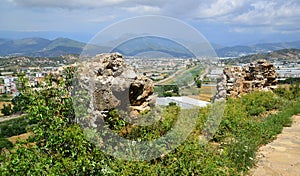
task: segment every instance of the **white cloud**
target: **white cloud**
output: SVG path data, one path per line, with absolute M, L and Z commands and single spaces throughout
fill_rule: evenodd
M 126 0 L 62 0 L 64 1 L 58 0 L 42 0 L 44 1 L 38 0 L 10 0 L 10 2 L 12 2 L 17 5 L 28 7 L 35 7 L 54 8 L 97 8 L 102 7 L 111 6 L 123 3 L 124 2 L 126 2 Z
M 90 23 L 115 21 L 117 19 L 122 19 L 142 14 L 145 15 L 160 14 L 200 23 L 204 21 L 228 25 L 233 30 L 241 32 L 246 32 L 257 29 L 262 30 L 264 29 L 272 32 L 276 30 L 281 31 L 289 31 L 298 30 L 296 26 L 300 26 L 300 0 L 278 0 L 274 1 L 268 0 L 186 0 L 133 0 L 46 0 L 6 0 L 5 2 L 17 9 L 21 9 L 24 14 L 28 14 L 28 20 L 13 22 L 12 26 L 32 24 L 40 27 L 39 20 L 43 24 L 45 20 L 41 20 L 43 14 L 47 20 L 48 19 L 47 23 L 57 23 L 76 24 L 85 22 Z M 21 12 L 13 15 L 8 11 L 5 15 L 3 11 L 0 18 L 1 21 L 1 16 L 13 16 L 17 19 L 25 19 Z M 61 19 L 51 18 L 53 16 L 61 16 Z M 9 26 L 6 23 L 2 26 Z M 44 10 L 46 8 L 49 10 Z
M 141 5 L 137 6 L 125 8 L 126 11 L 133 13 L 143 14 L 146 13 L 155 13 L 155 14 L 160 12 L 160 8 L 158 7 L 148 6 L 144 5 Z
M 272 29 L 275 29 L 283 26 L 290 27 L 295 27 L 299 25 L 300 19 L 300 6 L 299 2 L 291 1 L 286 1 L 282 2 L 278 1 L 259 1 L 251 4 L 252 9 L 248 11 L 238 15 L 231 19 L 227 19 L 227 22 L 230 23 L 236 24 L 245 25 L 248 27 L 253 26 L 266 26 L 270 27 L 271 25 Z
M 205 5 L 199 6 L 197 14 L 197 18 L 205 19 L 206 18 L 213 18 L 225 16 L 229 15 L 238 11 L 244 6 L 246 1 L 242 0 L 217 0 L 217 1 L 212 3 L 208 5 Z
M 101 16 L 94 18 L 89 19 L 88 22 L 98 23 L 101 22 L 109 21 L 117 18 L 115 17 L 117 16 L 111 15 L 105 15 Z

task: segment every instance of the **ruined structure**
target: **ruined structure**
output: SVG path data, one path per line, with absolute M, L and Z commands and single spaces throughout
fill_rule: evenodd
M 261 60 L 252 63 L 248 66 L 241 67 L 237 66 L 229 67 L 224 68 L 223 74 L 217 81 L 217 92 L 213 99 L 214 101 L 227 98 L 228 97 L 237 97 L 244 93 L 248 93 L 257 90 L 271 90 L 276 88 L 277 80 L 276 81 L 277 75 L 276 69 L 274 65 L 269 63 L 265 60 Z
M 151 109 L 152 95 L 154 91 L 154 85 L 151 79 L 144 76 L 137 75 L 137 74 L 132 67 L 125 63 L 122 55 L 118 53 L 113 53 L 109 54 L 100 54 L 88 61 L 83 62 L 79 71 L 79 85 L 81 89 L 89 93 L 89 99 L 86 100 L 88 105 L 88 110 L 94 114 L 105 117 L 110 110 L 117 109 L 126 113 L 132 117 L 130 118 L 136 118 L 139 113 L 143 113 Z

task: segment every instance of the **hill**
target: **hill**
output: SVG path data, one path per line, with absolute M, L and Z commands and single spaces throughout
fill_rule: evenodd
M 5 56 L 9 55 L 13 55 L 17 56 L 20 55 L 29 56 L 44 57 L 57 56 L 69 54 L 80 54 L 82 50 L 82 49 L 85 45 L 84 43 L 69 39 L 65 38 L 58 38 L 54 40 L 50 40 L 41 38 L 26 38 L 24 39 L 12 40 L 4 39 L 0 39 L 0 55 Z
M 24 56 L 47 57 L 54 57 L 69 54 L 81 54 L 82 51 L 86 44 L 82 42 L 66 38 L 58 38 L 54 40 L 50 40 L 42 38 L 29 38 L 13 40 L 0 38 L 0 56 L 18 56 L 22 55 Z M 193 57 L 193 53 L 183 46 L 171 40 L 161 37 L 148 36 L 144 37 L 138 37 L 124 42 L 115 47 L 113 51 L 117 51 L 126 56 L 145 55 L 148 57 L 155 57 L 164 53 L 166 55 L 176 57 Z M 266 43 L 251 45 L 241 45 L 228 47 L 212 43 L 212 46 L 219 57 L 238 57 L 252 54 L 263 53 L 268 53 L 275 50 L 287 49 L 291 48 L 300 49 L 300 41 L 294 41 L 296 42 L 274 43 Z M 106 46 L 102 46 L 90 45 L 88 53 L 96 54 L 109 51 Z M 207 49 L 203 46 L 196 46 L 204 55 Z
M 282 60 L 289 61 L 299 61 L 300 57 L 300 49 L 280 49 L 282 50 L 278 50 L 266 53 L 261 53 L 244 56 L 238 58 L 230 59 L 226 60 L 225 62 L 230 64 L 239 62 L 240 63 L 249 63 L 259 59 L 263 59 L 275 61 L 277 60 L 284 61 Z
M 165 53 L 162 55 L 168 55 L 174 57 L 194 57 L 193 53 L 192 53 L 186 48 L 178 43 L 168 39 L 160 37 L 148 36 L 144 37 L 140 37 L 134 38 L 123 43 L 122 43 L 112 50 L 115 52 L 118 52 L 126 56 L 133 56 L 145 53 L 152 53 L 147 57 L 158 57 L 161 55 L 158 53 Z
M 265 43 L 252 45 L 246 46 L 241 46 L 243 45 L 236 46 L 219 48 L 215 48 L 216 52 L 217 53 L 219 57 L 237 57 L 245 55 L 261 53 L 268 53 L 268 52 L 277 50 L 293 48 L 300 49 L 300 41 L 296 41 L 292 42 L 274 43 Z

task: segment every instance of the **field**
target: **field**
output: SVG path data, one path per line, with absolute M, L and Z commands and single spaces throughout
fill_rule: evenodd
M 207 85 L 203 84 L 201 88 L 198 88 L 194 86 L 187 88 L 182 89 L 180 90 L 180 94 L 183 96 L 189 96 L 189 97 L 205 101 L 210 102 L 214 94 L 215 96 L 216 90 L 216 86 L 211 85 Z

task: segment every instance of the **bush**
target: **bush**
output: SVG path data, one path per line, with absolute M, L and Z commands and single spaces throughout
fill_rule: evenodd
M 7 104 L 4 104 L 2 110 L 1 108 L 1 113 L 5 116 L 11 115 L 13 111 L 12 108 L 11 104 L 5 105 Z
M 8 139 L 4 138 L 0 138 L 0 149 L 7 148 L 5 149 L 9 149 L 13 147 L 13 145 Z
M 21 133 L 26 133 L 26 130 L 27 126 L 33 124 L 37 122 L 31 121 L 27 118 L 29 117 L 24 116 L 26 117 L 22 117 L 15 119 L 14 119 L 0 123 L 0 138 L 5 138 L 13 136 L 23 134 Z
M 279 109 L 284 103 L 284 102 L 281 98 L 277 97 L 275 93 L 268 91 L 269 92 L 257 91 L 253 92 L 253 93 L 242 96 L 242 105 L 245 106 L 248 115 L 252 116 L 256 116 L 261 114 L 267 111 L 274 109 Z
M 29 97 L 28 97 L 25 95 L 21 93 L 19 95 L 15 96 L 12 100 L 12 104 L 14 105 L 13 110 L 14 113 L 20 112 L 24 112 L 28 109 L 29 101 L 30 101 Z
M 130 130 L 123 137 L 130 139 L 146 141 L 157 139 L 169 132 L 182 114 L 187 113 L 199 113 L 195 127 L 184 143 L 180 144 L 176 149 L 158 158 L 147 161 L 127 161 L 109 156 L 88 141 L 79 125 L 73 123 L 73 108 L 71 99 L 65 87 L 66 83 L 62 81 L 54 88 L 49 88 L 39 92 L 30 92 L 29 98 L 28 115 L 38 123 L 33 128 L 32 141 L 35 145 L 30 145 L 29 141 L 17 144 L 16 150 L 1 160 L 0 171 L 2 175 L 123 175 L 246 175 L 247 170 L 254 165 L 255 153 L 260 146 L 274 139 L 277 134 L 281 132 L 282 128 L 291 124 L 291 116 L 300 112 L 300 100 L 296 98 L 289 100 L 277 96 L 270 92 L 254 92 L 237 99 L 229 98 L 226 104 L 222 120 L 212 142 L 200 144 L 199 138 L 208 123 L 216 125 L 207 121 L 210 111 L 213 105 L 203 108 L 199 111 L 185 109 L 181 109 L 173 104 L 161 109 L 162 115 L 159 120 L 147 126 L 134 126 L 123 120 L 120 116 L 122 112 L 112 110 L 105 119 L 108 127 L 118 134 L 125 127 L 132 125 Z M 274 109 L 281 111 L 276 114 L 266 116 L 261 113 Z M 9 125 L 5 131 L 13 130 L 13 125 Z M 147 114 L 143 114 L 145 118 L 147 121 Z M 116 143 L 116 147 L 121 144 Z

